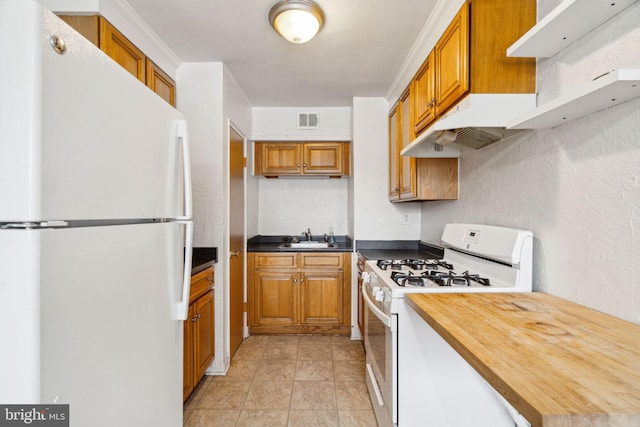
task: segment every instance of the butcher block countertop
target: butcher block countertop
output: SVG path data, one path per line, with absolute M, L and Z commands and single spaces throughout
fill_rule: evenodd
M 534 426 L 597 426 L 640 427 L 640 326 L 548 294 L 540 293 L 463 293 L 459 294 L 412 294 L 408 296 L 409 305 Z

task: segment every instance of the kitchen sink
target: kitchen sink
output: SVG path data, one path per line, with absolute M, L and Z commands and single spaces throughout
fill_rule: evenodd
M 312 241 L 304 241 L 302 242 L 295 242 L 285 243 L 281 245 L 281 247 L 292 248 L 302 248 L 300 249 L 309 248 L 328 248 L 329 246 L 328 242 Z

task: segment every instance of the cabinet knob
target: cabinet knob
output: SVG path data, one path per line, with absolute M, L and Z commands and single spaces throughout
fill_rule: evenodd
M 300 281 L 302 284 L 304 282 L 304 278 L 301 278 Z
M 299 164 L 297 164 L 297 168 L 300 168 L 302 166 Z
M 293 283 L 297 283 L 297 279 L 294 278 L 293 281 Z

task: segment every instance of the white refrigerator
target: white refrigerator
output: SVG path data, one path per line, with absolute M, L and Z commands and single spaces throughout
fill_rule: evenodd
M 182 368 L 183 322 L 188 306 L 191 253 L 191 190 L 186 125 L 181 114 L 55 16 L 33 0 L 0 0 L 0 404 L 69 404 L 70 426 L 84 427 L 182 426 Z

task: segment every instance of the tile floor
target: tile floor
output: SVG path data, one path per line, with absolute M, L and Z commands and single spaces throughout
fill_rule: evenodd
M 235 426 L 348 426 L 377 427 L 365 382 L 365 365 L 362 341 L 352 341 L 347 337 L 311 336 L 252 336 L 243 342 L 234 357 L 226 376 L 206 376 L 184 405 L 184 427 Z

